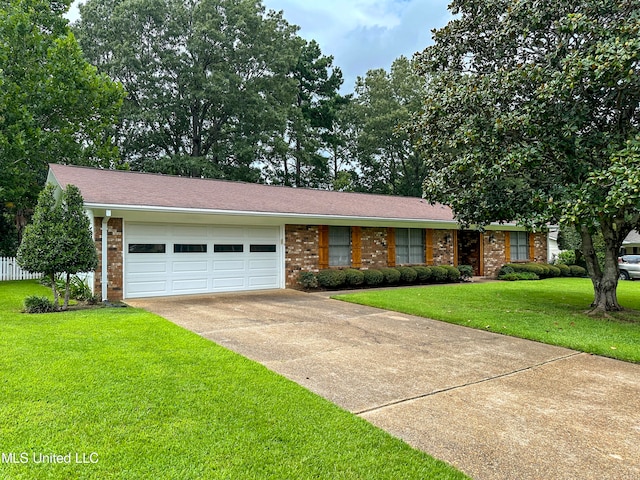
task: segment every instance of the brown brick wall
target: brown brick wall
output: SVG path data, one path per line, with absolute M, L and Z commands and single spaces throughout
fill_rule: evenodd
M 107 279 L 108 283 L 107 294 L 108 300 L 121 300 L 123 295 L 123 220 L 120 218 L 110 218 L 107 225 L 107 256 L 108 254 Z M 98 266 L 95 272 L 95 292 L 100 296 L 102 289 L 102 218 L 97 216 L 94 220 L 95 242 L 98 255 Z
M 496 277 L 501 266 L 511 260 L 506 258 L 505 232 L 501 231 L 489 231 L 484 233 L 483 237 L 484 245 L 485 276 Z M 534 236 L 534 258 L 529 260 L 538 263 L 547 263 L 547 237 L 545 233 L 536 233 Z
M 506 261 L 505 232 L 501 231 L 487 231 L 483 233 L 484 251 L 484 275 L 490 277 L 496 277 L 500 268 Z
M 534 236 L 534 257 L 533 261 L 540 263 L 547 263 L 548 259 L 548 254 L 547 233 L 536 233 Z
M 426 262 L 435 265 L 453 265 L 454 261 L 454 243 L 453 238 L 454 232 L 451 230 L 433 230 L 432 238 L 433 240 L 433 262 Z
M 300 271 L 318 271 L 319 258 L 318 254 L 319 248 L 319 233 L 318 226 L 310 225 L 285 225 L 285 283 L 287 288 L 295 288 L 299 287 L 297 280 Z
M 383 227 L 363 227 L 361 235 L 362 265 L 362 269 L 373 268 L 380 268 L 387 267 L 387 228 Z

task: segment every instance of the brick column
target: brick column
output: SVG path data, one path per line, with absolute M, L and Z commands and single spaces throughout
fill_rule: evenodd
M 123 295 L 123 222 L 122 218 L 110 218 L 107 224 L 107 283 L 108 281 L 107 292 L 108 300 L 121 300 Z M 101 294 L 102 288 L 102 270 L 103 266 L 102 251 L 102 217 L 94 217 L 94 230 L 95 234 L 94 239 L 98 255 L 98 266 L 95 272 L 94 278 L 95 285 L 94 290 L 97 294 Z

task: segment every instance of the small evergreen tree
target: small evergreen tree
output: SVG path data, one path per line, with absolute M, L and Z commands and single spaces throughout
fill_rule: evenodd
M 93 239 L 89 220 L 84 211 L 84 202 L 79 189 L 73 185 L 68 185 L 62 195 L 61 204 L 64 228 L 63 247 L 60 253 L 60 257 L 63 271 L 66 273 L 63 309 L 68 308 L 71 275 L 81 272 L 93 271 L 97 266 L 97 253 Z
M 63 192 L 59 202 L 55 197 L 55 187 L 48 184 L 41 193 L 35 210 L 32 224 L 28 225 L 17 255 L 18 263 L 27 271 L 44 273 L 50 280 L 54 296 L 54 303 L 57 307 L 59 303 L 55 280 L 58 274 L 65 273 L 66 277 L 63 310 L 68 308 L 71 275 L 81 272 L 94 271 L 97 265 L 97 254 L 92 237 L 89 220 L 84 212 L 82 195 L 75 185 L 68 185 Z
M 64 249 L 63 241 L 64 235 L 63 216 L 61 207 L 55 197 L 55 186 L 47 185 L 39 195 L 37 205 L 34 212 L 32 223 L 26 227 L 22 241 L 17 252 L 17 260 L 21 267 L 30 272 L 42 273 L 50 279 L 54 297 L 54 304 L 58 307 L 58 294 L 54 284 L 57 274 L 63 271 L 62 259 L 60 254 Z

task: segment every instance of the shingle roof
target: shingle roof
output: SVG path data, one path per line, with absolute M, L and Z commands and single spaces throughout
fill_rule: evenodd
M 129 206 L 208 210 L 231 212 L 250 212 L 274 214 L 314 215 L 341 217 L 376 218 L 407 220 L 425 220 L 451 222 L 455 220 L 450 208 L 439 204 L 433 205 L 419 198 L 328 191 L 174 176 L 51 164 L 50 171 L 61 188 L 71 183 L 79 188 L 87 205 L 94 206 Z

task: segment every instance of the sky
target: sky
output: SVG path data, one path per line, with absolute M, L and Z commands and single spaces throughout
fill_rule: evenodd
M 409 58 L 432 43 L 431 30 L 445 25 L 453 17 L 447 10 L 448 0 L 262 0 L 266 8 L 284 12 L 284 17 L 289 23 L 300 26 L 299 35 L 307 40 L 317 40 L 324 55 L 333 55 L 334 65 L 340 67 L 344 76 L 343 93 L 353 92 L 357 76 L 364 77 L 369 70 L 381 68 L 388 70 L 395 59 L 403 55 Z M 73 5 L 68 17 L 73 20 L 78 18 L 77 1 Z

